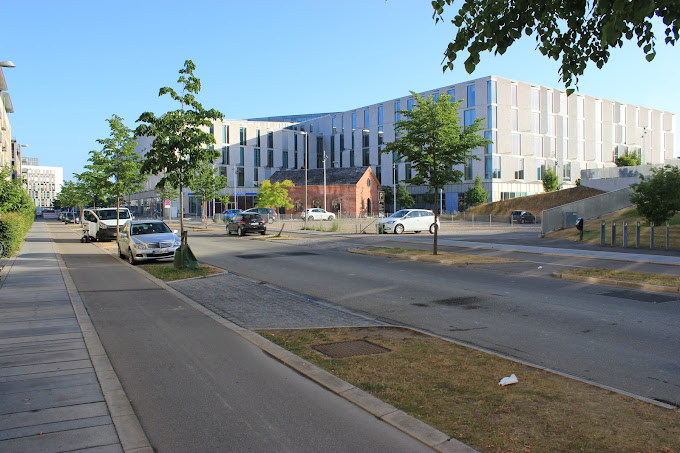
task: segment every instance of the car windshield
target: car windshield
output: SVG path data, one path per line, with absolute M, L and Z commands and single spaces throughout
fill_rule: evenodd
M 244 214 L 243 216 L 243 220 L 252 222 L 261 220 L 261 216 L 258 214 Z
M 401 218 L 406 216 L 410 211 L 408 210 L 400 210 L 390 216 L 390 217 Z
M 115 208 L 110 210 L 101 210 L 97 211 L 97 215 L 100 220 L 112 220 L 116 219 L 116 212 Z M 129 211 L 126 209 L 119 209 L 119 219 L 130 219 Z
M 171 233 L 170 229 L 165 223 L 159 222 L 151 222 L 147 223 L 140 223 L 131 225 L 131 235 L 135 236 L 140 235 L 152 234 L 165 233 Z

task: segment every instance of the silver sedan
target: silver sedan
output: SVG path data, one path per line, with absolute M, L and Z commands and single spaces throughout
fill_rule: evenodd
M 180 238 L 161 220 L 131 220 L 126 223 L 117 239 L 119 257 L 123 259 L 127 258 L 131 265 L 141 261 L 154 260 L 172 257 L 181 244 Z

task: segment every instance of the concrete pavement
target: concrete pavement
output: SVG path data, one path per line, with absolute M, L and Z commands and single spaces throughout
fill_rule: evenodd
M 0 452 L 45 452 L 76 451 L 90 449 L 103 452 L 129 452 L 148 453 L 152 451 L 112 368 L 69 276 L 53 247 L 44 222 L 36 222 L 27 236 L 19 254 L 14 258 L 6 260 L 0 278 Z

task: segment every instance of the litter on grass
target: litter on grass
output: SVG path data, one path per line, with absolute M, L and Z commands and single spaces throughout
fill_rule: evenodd
M 499 383 L 500 386 L 504 386 L 513 384 L 518 383 L 518 380 L 514 373 L 510 375 L 512 376 L 502 378 Z

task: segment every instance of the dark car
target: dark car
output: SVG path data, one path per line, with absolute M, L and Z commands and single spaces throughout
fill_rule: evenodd
M 536 217 L 531 213 L 527 211 L 521 210 L 514 210 L 510 215 L 510 223 L 518 223 L 523 224 L 528 223 L 532 224 L 536 223 Z
M 267 219 L 268 223 L 272 223 L 277 220 L 277 215 L 276 211 L 272 208 L 265 208 L 259 207 L 257 208 L 251 208 L 242 212 L 247 213 L 255 213 L 260 214 L 263 218 Z
M 263 235 L 266 233 L 266 225 L 264 220 L 260 214 L 243 212 L 235 215 L 227 221 L 226 230 L 227 234 L 237 233 L 240 237 L 248 233 L 259 233 Z

